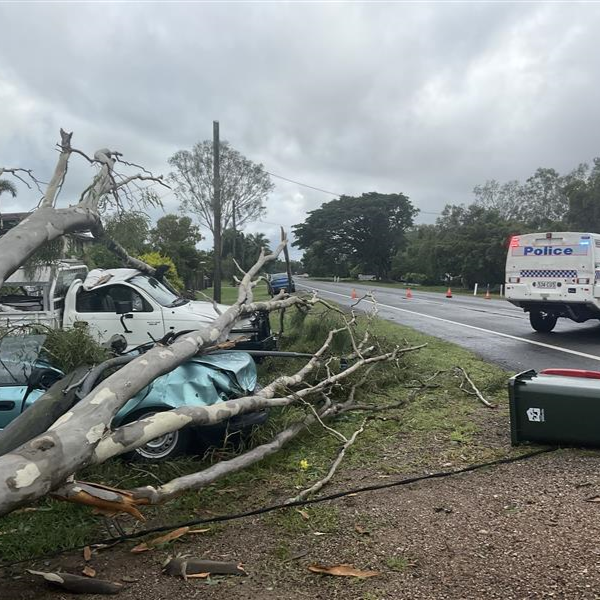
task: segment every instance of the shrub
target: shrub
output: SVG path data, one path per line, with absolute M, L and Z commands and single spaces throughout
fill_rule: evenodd
M 158 252 L 149 252 L 142 255 L 138 258 L 154 268 L 164 265 L 168 265 L 169 269 L 167 273 L 166 278 L 173 287 L 180 291 L 184 290 L 184 283 L 179 275 L 173 260 L 169 257 L 163 255 Z
M 50 329 L 43 331 L 47 336 L 44 346 L 45 351 L 49 358 L 52 365 L 67 373 L 82 365 L 95 365 L 111 357 L 109 351 L 98 344 L 91 336 L 87 327 L 75 327 L 70 329 Z

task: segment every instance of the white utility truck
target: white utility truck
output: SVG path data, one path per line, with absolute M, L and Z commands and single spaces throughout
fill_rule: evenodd
M 88 272 L 86 265 L 65 261 L 56 264 L 17 270 L 0 290 L 0 327 L 39 323 L 53 328 L 87 326 L 93 337 L 102 343 L 107 343 L 116 333 L 125 336 L 128 349 L 159 339 L 170 333 L 193 330 L 213 322 L 219 316 L 211 302 L 191 301 L 179 296 L 168 284 L 134 269 L 96 269 Z M 257 314 L 253 318 L 241 321 L 231 336 L 248 338 L 244 348 L 270 349 L 271 343 L 268 315 Z M 226 310 L 228 306 L 218 305 L 220 312 Z
M 600 319 L 600 234 L 569 232 L 552 232 L 519 235 L 511 237 L 506 266 L 505 296 L 507 300 L 529 312 L 531 326 L 538 332 L 551 332 L 559 317 L 565 317 L 579 323 L 592 319 Z

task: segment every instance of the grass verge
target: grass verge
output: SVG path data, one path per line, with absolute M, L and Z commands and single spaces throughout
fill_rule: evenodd
M 360 393 L 358 401 L 376 405 L 406 403 L 400 407 L 378 413 L 348 452 L 328 491 L 362 485 L 391 476 L 403 476 L 493 459 L 515 452 L 509 445 L 507 407 L 505 388 L 508 374 L 501 369 L 486 363 L 462 348 L 401 326 L 376 319 L 371 325 L 372 341 L 384 348 L 427 344 L 426 348 L 407 355 L 396 365 L 387 364 L 377 369 Z M 313 426 L 280 452 L 241 472 L 230 475 L 200 491 L 186 494 L 162 507 L 150 507 L 144 511 L 149 527 L 244 510 L 274 503 L 290 497 L 324 476 L 339 449 L 340 442 L 318 426 Z M 15 512 L 0 519 L 0 564 L 37 557 L 57 550 L 95 541 L 108 536 L 100 519 L 85 508 L 45 499 L 31 508 Z M 158 465 L 130 465 L 117 459 L 79 473 L 80 478 L 126 489 L 142 485 L 164 483 L 177 476 L 196 471 L 230 455 L 231 450 L 217 450 L 204 458 L 190 457 Z M 289 540 L 299 533 L 316 529 L 334 532 L 337 525 L 336 507 L 328 504 L 310 507 L 310 520 L 297 511 L 290 510 L 273 513 L 265 518 L 281 537 L 279 552 L 284 559 Z M 308 318 L 296 313 L 286 315 L 286 329 L 281 344 L 284 349 L 315 350 L 339 317 L 319 307 Z M 254 434 L 251 443 L 263 442 L 301 415 L 300 408 L 273 410 L 269 422 Z M 488 399 L 498 405 L 497 410 L 490 410 L 459 389 L 460 380 L 452 370 L 455 365 L 462 365 Z M 259 377 L 264 382 L 273 379 L 277 374 L 294 370 L 303 364 L 296 360 L 269 359 L 259 366 Z M 351 413 L 335 422 L 335 428 L 347 436 L 357 429 L 365 415 Z M 409 401 L 411 390 L 437 372 L 441 372 L 426 390 Z M 336 341 L 338 352 L 349 349 L 349 340 L 341 338 Z M 119 519 L 127 530 L 136 526 L 127 516 Z M 227 524 L 210 527 L 212 532 L 221 531 Z M 358 329 L 366 327 L 363 319 Z
M 221 292 L 221 304 L 230 305 L 234 304 L 237 299 L 237 287 L 229 285 L 223 285 Z M 265 281 L 261 281 L 254 289 L 254 300 L 257 301 L 269 300 L 270 298 L 267 288 L 267 285 Z M 213 287 L 203 290 L 202 293 L 197 292 L 197 300 L 207 300 L 207 296 L 212 302 L 213 294 Z

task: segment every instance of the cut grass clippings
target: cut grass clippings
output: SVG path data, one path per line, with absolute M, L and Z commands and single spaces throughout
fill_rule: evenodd
M 401 358 L 397 365 L 387 363 L 377 368 L 357 399 L 358 403 L 378 406 L 406 401 L 402 407 L 376 413 L 348 452 L 325 493 L 422 473 L 426 470 L 446 470 L 522 452 L 510 449 L 506 384 L 509 374 L 455 345 L 383 320 L 374 320 L 371 325 L 373 341 L 383 349 L 428 344 L 424 349 Z M 160 507 L 146 507 L 147 527 L 171 524 L 175 526 L 182 521 L 244 511 L 283 501 L 324 476 L 340 448 L 340 442 L 318 425 L 313 425 L 280 452 L 240 472 L 232 474 L 198 492 L 190 492 Z M 109 536 L 102 521 L 87 508 L 46 498 L 33 506 L 35 510 L 17 511 L 0 519 L 0 565 L 44 555 L 58 550 L 91 543 Z M 79 478 L 126 489 L 143 485 L 154 485 L 208 466 L 213 461 L 231 456 L 231 450 L 216 450 L 206 458 L 188 457 L 157 465 L 131 465 L 117 459 L 78 473 Z M 291 508 L 262 516 L 281 540 L 278 554 L 283 559 L 292 538 L 303 533 L 309 535 L 334 534 L 338 523 L 336 503 L 307 506 L 305 515 Z M 320 306 L 311 316 L 303 317 L 296 311 L 288 311 L 281 347 L 286 350 L 313 351 L 318 348 L 330 328 L 339 322 L 339 316 Z M 299 407 L 272 410 L 269 421 L 255 432 L 248 443 L 262 443 L 303 414 Z M 464 368 L 487 399 L 499 407 L 493 411 L 459 389 L 460 381 L 452 369 L 456 364 Z M 281 373 L 294 371 L 303 363 L 298 360 L 267 359 L 259 367 L 259 379 L 264 383 Z M 346 414 L 332 425 L 348 437 L 361 425 L 365 412 Z M 408 400 L 412 390 L 439 370 L 443 372 L 430 382 L 430 387 Z M 335 342 L 341 351 L 350 349 L 349 340 L 342 336 Z M 221 523 L 209 525 L 209 536 L 231 525 Z M 118 518 L 126 530 L 133 530 L 134 522 L 127 516 Z M 359 330 L 364 329 L 365 318 L 360 317 Z

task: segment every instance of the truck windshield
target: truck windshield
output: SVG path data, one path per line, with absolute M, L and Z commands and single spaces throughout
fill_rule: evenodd
M 129 280 L 133 285 L 137 286 L 145 291 L 156 301 L 163 306 L 168 307 L 172 307 L 181 305 L 187 303 L 187 301 L 173 293 L 164 285 L 155 278 L 144 275 L 137 275 Z

